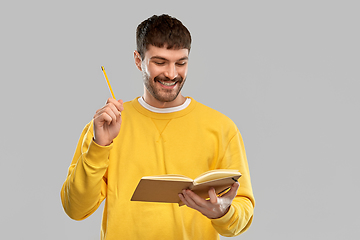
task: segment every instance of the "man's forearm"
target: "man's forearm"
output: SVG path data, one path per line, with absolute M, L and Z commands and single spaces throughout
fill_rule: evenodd
M 109 162 L 108 158 L 111 147 L 103 147 L 96 144 L 92 139 L 91 133 L 88 132 L 78 141 L 81 142 L 76 150 L 73 161 L 70 167 L 66 181 L 65 181 L 61 190 L 61 197 L 63 206 L 66 213 L 72 218 L 76 220 L 80 220 L 85 218 L 95 211 L 105 197 L 106 189 L 106 182 L 104 178 Z

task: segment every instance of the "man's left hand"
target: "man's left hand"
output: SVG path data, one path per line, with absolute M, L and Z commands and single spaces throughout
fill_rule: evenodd
M 231 187 L 229 191 L 220 197 L 217 196 L 214 188 L 210 188 L 209 195 L 210 199 L 206 200 L 200 197 L 196 194 L 190 190 L 183 190 L 179 196 L 182 202 L 189 207 L 194 209 L 200 212 L 205 216 L 211 219 L 219 218 L 225 215 L 228 211 L 230 207 L 232 202 L 236 195 L 239 187 L 239 183 L 235 182 Z

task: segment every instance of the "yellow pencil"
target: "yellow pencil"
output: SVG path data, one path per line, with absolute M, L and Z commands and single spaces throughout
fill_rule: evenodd
M 105 77 L 106 80 L 111 93 L 113 98 L 116 99 L 111 86 L 106 73 L 105 70 L 105 69 L 102 65 L 101 68 Z

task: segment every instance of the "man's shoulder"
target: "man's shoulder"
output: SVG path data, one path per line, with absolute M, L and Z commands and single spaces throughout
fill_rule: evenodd
M 211 121 L 218 122 L 224 124 L 235 125 L 235 123 L 227 116 L 221 112 L 210 107 L 209 106 L 197 101 L 196 102 L 196 108 L 194 109 L 201 117 L 202 118 L 207 120 L 205 121 Z
M 123 102 L 123 104 L 124 110 L 128 111 L 132 111 L 138 108 L 136 107 L 139 105 L 138 100 L 139 97 L 138 97 L 134 98 L 134 99 Z
M 131 105 L 134 101 L 138 101 L 138 98 L 140 97 L 138 97 L 134 98 L 134 99 L 123 102 L 124 107 L 126 105 Z
M 200 111 L 205 114 L 209 114 L 223 118 L 231 119 L 221 112 L 207 105 L 202 103 L 195 100 L 194 100 L 196 103 L 196 110 Z

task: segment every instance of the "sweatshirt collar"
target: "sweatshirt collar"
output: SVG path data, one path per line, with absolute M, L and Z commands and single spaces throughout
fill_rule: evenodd
M 191 101 L 191 98 L 186 98 L 186 100 L 182 105 L 174 107 L 164 108 L 160 108 L 154 107 L 145 102 L 146 101 L 142 98 L 144 97 L 139 97 L 138 100 L 141 106 L 145 108 L 150 111 L 157 113 L 168 113 L 177 112 L 183 110 L 190 105 Z
M 139 98 L 141 98 L 142 97 L 138 97 L 131 101 L 132 105 L 136 110 L 142 114 L 151 118 L 158 119 L 169 119 L 181 117 L 191 112 L 195 107 L 197 103 L 194 99 L 190 97 L 186 97 L 187 99 L 183 105 L 177 107 L 167 108 L 168 112 L 164 112 L 160 111 L 161 112 L 153 111 L 154 110 L 160 110 L 158 109 L 160 108 L 155 108 L 149 105 L 151 107 L 155 109 L 149 109 L 141 104 Z M 165 110 L 165 107 L 164 109 L 160 109 L 161 110 Z

